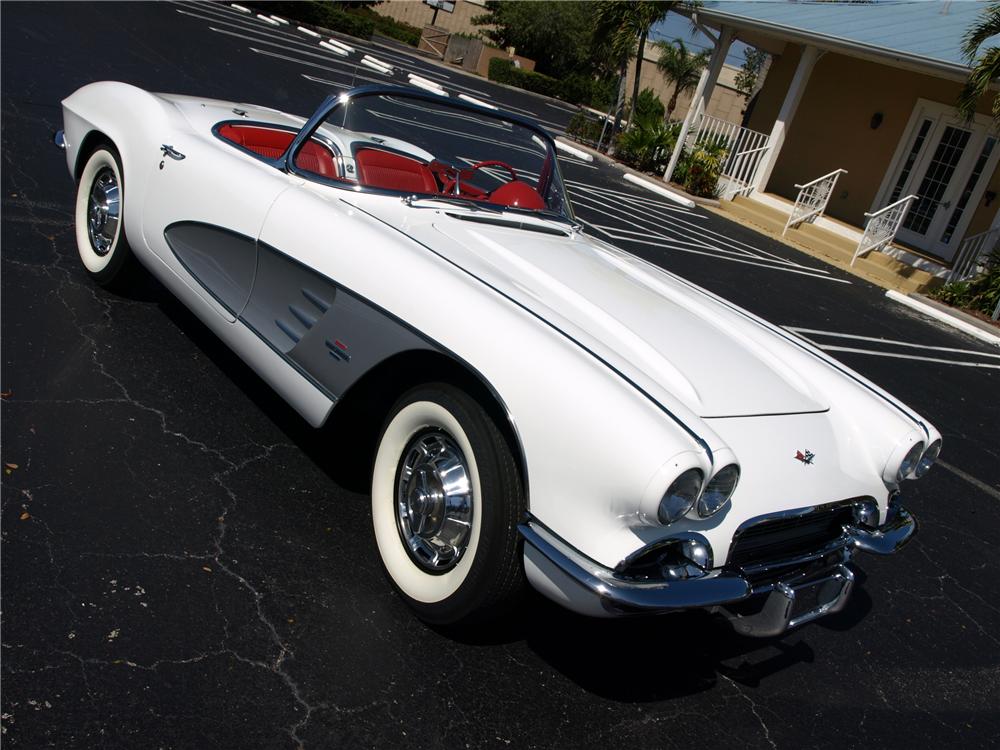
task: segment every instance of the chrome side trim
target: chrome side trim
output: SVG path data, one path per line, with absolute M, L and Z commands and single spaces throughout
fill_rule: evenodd
M 622 615 L 660 612 L 707 607 L 744 600 L 750 593 L 750 585 L 740 574 L 720 570 L 712 571 L 702 577 L 668 582 L 640 582 L 626 581 L 616 578 L 613 571 L 588 558 L 532 518 L 517 527 L 524 540 L 553 563 L 598 600 L 609 614 Z

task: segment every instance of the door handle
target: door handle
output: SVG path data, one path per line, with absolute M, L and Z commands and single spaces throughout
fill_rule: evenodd
M 181 153 L 172 147 L 171 145 L 164 144 L 161 146 L 161 150 L 164 156 L 168 156 L 173 159 L 179 161 L 184 159 L 187 157 L 182 153 Z

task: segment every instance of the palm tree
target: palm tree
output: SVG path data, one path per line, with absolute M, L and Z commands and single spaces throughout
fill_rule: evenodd
M 640 90 L 640 76 L 644 48 L 649 29 L 678 4 L 678 0 L 601 0 L 596 4 L 595 19 L 595 39 L 607 39 L 612 58 L 618 61 L 619 77 L 619 89 L 614 128 L 616 132 L 620 126 L 624 107 L 628 61 L 634 53 L 636 57 L 632 102 L 633 109 Z
M 671 43 L 659 41 L 655 43 L 661 52 L 657 63 L 657 67 L 669 81 L 674 84 L 674 91 L 667 105 L 665 117 L 668 121 L 676 107 L 677 101 L 680 94 L 697 86 L 702 69 L 707 65 L 709 56 L 707 51 L 697 54 L 690 53 L 681 39 L 676 39 Z
M 959 96 L 958 105 L 959 112 L 968 122 L 975 115 L 979 98 L 988 92 L 991 83 L 1000 77 L 1000 48 L 993 46 L 978 54 L 983 43 L 991 37 L 1000 33 L 1000 1 L 994 0 L 986 5 L 977 22 L 970 27 L 963 38 L 962 50 L 966 60 L 972 69 L 965 85 Z M 993 100 L 991 109 L 995 127 L 1000 128 L 1000 94 L 995 94 Z

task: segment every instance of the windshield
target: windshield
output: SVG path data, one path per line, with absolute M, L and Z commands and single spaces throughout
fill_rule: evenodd
M 518 211 L 555 214 L 572 220 L 551 142 L 541 131 L 511 120 L 489 110 L 397 91 L 358 93 L 341 99 L 295 154 L 293 161 L 296 171 L 312 179 L 345 187 L 357 186 L 404 195 L 429 196 Z

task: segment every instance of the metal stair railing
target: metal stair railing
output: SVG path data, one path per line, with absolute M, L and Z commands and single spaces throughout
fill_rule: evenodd
M 867 220 L 863 235 L 856 249 L 850 265 L 853 266 L 858 257 L 873 250 L 880 251 L 892 243 L 907 212 L 912 202 L 918 199 L 917 195 L 911 194 L 873 213 L 865 212 Z
M 844 169 L 838 169 L 830 173 L 804 184 L 797 184 L 793 186 L 799 191 L 794 206 L 782 233 L 782 237 L 786 234 L 789 228 L 794 228 L 805 222 L 811 223 L 823 215 L 840 175 L 849 173 Z
M 1000 226 L 975 235 L 965 238 L 960 245 L 946 283 L 967 280 L 977 275 L 985 266 L 985 261 L 1000 244 Z

